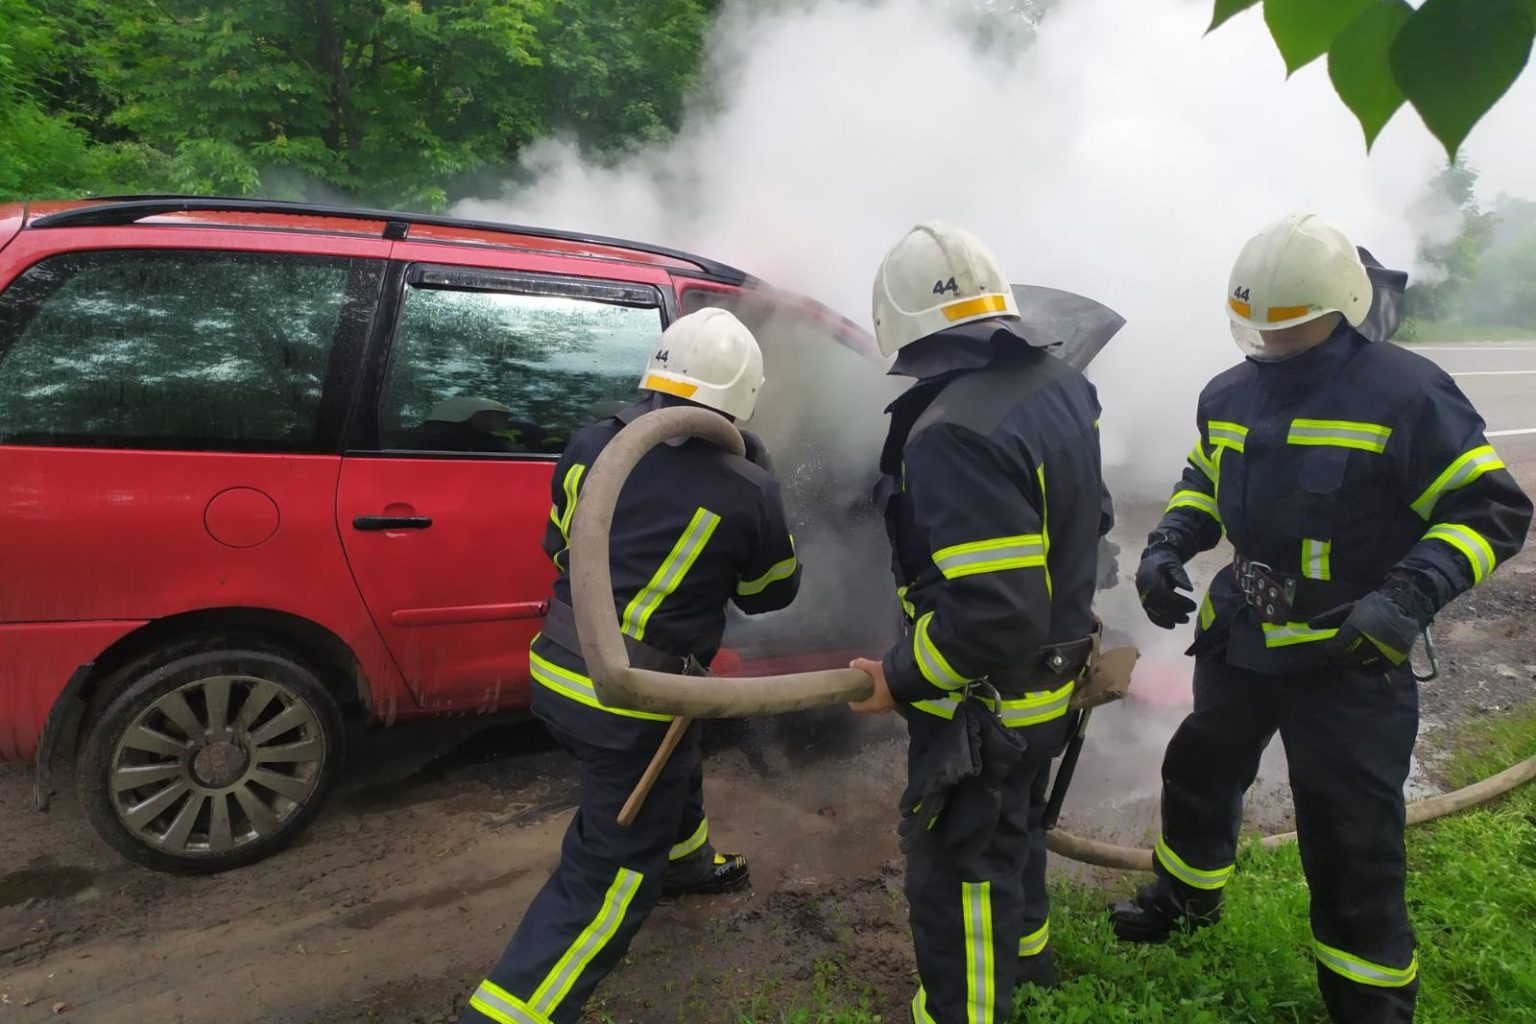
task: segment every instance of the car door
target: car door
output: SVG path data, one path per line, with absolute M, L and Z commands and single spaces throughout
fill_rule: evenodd
M 550 479 L 555 461 L 574 430 L 633 401 L 639 371 L 655 348 L 664 325 L 662 292 L 656 286 L 549 274 L 420 263 L 395 266 L 393 326 L 363 385 L 337 495 L 338 528 L 361 593 L 405 679 L 424 709 L 483 709 L 523 705 L 528 700 L 528 646 L 539 627 L 554 570 L 540 546 L 550 511 Z

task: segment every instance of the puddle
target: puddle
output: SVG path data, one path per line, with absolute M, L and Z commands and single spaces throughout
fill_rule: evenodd
M 27 868 L 0 876 L 0 908 L 12 906 L 36 899 L 60 899 L 72 896 L 88 888 L 97 877 L 98 871 L 75 866 L 59 866 L 44 858 L 35 858 Z

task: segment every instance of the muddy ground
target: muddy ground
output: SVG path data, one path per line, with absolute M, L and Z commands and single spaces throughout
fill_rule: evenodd
M 128 866 L 96 839 L 66 793 L 47 816 L 31 811 L 29 771 L 22 765 L 0 765 L 0 1022 L 293 1024 L 452 1021 L 463 998 L 499 953 L 527 902 L 550 871 L 575 793 L 572 761 L 552 747 L 537 725 L 481 720 L 356 734 L 350 764 L 330 807 L 293 849 L 262 864 L 214 878 L 180 878 Z M 769 722 L 719 725 L 710 733 L 707 796 L 716 840 L 753 856 L 754 887 L 740 895 L 664 903 L 588 1010 L 593 1021 L 734 1023 L 744 1011 L 806 1001 L 819 983 L 860 989 L 885 1020 L 898 1020 L 914 984 L 894 831 L 894 805 L 902 781 L 902 745 L 896 722 L 859 720 L 837 711 Z M 1099 714 L 1063 826 L 1124 841 L 1143 841 L 1156 824 L 1157 765 L 1163 745 L 1188 704 L 1188 670 L 1173 636 L 1147 637 L 1137 697 Z M 1467 716 L 1498 714 L 1536 694 L 1536 554 L 1526 554 L 1448 612 L 1438 629 L 1443 677 L 1421 690 L 1427 726 Z M 1283 757 L 1276 744 L 1250 803 L 1249 824 L 1268 829 L 1287 823 Z M 1129 588 L 1121 585 L 1103 603 L 1107 620 L 1130 621 Z

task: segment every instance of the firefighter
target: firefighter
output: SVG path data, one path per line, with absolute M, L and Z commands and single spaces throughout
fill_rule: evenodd
M 711 409 L 734 421 L 750 418 L 764 379 L 762 355 L 751 332 L 726 310 L 707 308 L 681 318 L 667 329 L 641 380 L 643 400 L 578 432 L 567 447 L 552 479 L 553 506 L 543 545 L 559 570 L 544 628 L 530 648 L 534 712 L 581 765 L 580 804 L 564 838 L 559 867 L 532 902 L 500 961 L 474 994 L 461 1022 L 512 1024 L 575 1022 L 596 985 L 615 966 L 662 894 L 725 892 L 749 882 L 746 858 L 714 852 L 703 807 L 699 731 L 691 727 L 664 767 L 632 827 L 620 827 L 615 818 L 664 737 L 671 716 L 606 707 L 597 699 L 581 654 L 571 613 L 568 538 L 585 471 L 623 427 L 651 409 L 684 403 Z M 697 439 L 657 446 L 643 458 L 618 501 L 610 536 L 614 600 L 632 666 L 657 670 L 701 673 L 720 647 L 728 600 L 749 615 L 777 610 L 793 601 L 801 575 L 778 489 L 761 442 L 749 437 L 749 461 Z
M 893 405 L 876 498 L 886 517 L 896 579 L 908 629 L 880 661 L 855 661 L 875 682 L 875 694 L 852 710 L 869 713 L 898 710 L 908 723 L 910 784 L 902 802 L 907 895 L 920 981 L 910 1012 L 918 1024 L 971 1024 L 1008 1019 L 1017 982 L 1053 984 L 1042 821 L 1051 760 L 1067 743 L 1068 705 L 1089 653 L 1099 538 L 1111 525 L 1102 485 L 1096 392 L 1083 376 L 1024 335 L 1009 284 L 985 243 L 966 231 L 938 222 L 915 227 L 887 254 L 874 283 L 873 314 L 879 348 L 896 359 L 890 372 L 916 381 Z M 988 717 L 966 724 L 973 738 L 991 723 L 1012 742 L 982 748 L 982 777 L 948 788 L 955 749 L 966 750 L 967 736 L 952 729 L 960 715 Z M 987 765 L 994 752 L 1007 759 Z
M 1266 228 L 1243 247 L 1231 275 L 1225 308 L 1247 360 L 1212 380 L 1199 399 L 1197 441 L 1163 519 L 1150 536 L 1137 575 L 1138 592 L 1151 622 L 1170 629 L 1196 614 L 1194 708 L 1169 742 L 1163 766 L 1162 833 L 1155 845 L 1156 880 L 1111 910 L 1121 939 L 1158 943 L 1176 929 L 1211 925 L 1221 914 L 1223 888 L 1232 876 L 1244 792 L 1255 779 L 1261 753 L 1277 731 L 1286 747 L 1303 866 L 1311 892 L 1311 927 L 1320 989 L 1333 1021 L 1366 1024 L 1411 1021 L 1418 987 L 1414 939 L 1404 902 L 1404 785 L 1418 726 L 1417 691 L 1408 655 L 1417 638 L 1446 603 L 1483 580 L 1523 545 L 1533 508 L 1484 436 L 1484 422 L 1449 376 L 1420 355 L 1362 334 L 1374 295 L 1363 256 L 1341 232 L 1312 214 L 1294 214 Z M 1234 550 L 1197 609 L 1183 565 L 1226 535 Z

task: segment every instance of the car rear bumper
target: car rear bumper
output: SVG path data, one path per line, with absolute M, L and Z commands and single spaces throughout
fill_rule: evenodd
M 72 678 L 82 666 L 92 662 L 112 644 L 144 624 L 136 621 L 110 621 L 102 622 L 44 623 L 0 625 L 0 760 L 23 760 L 35 756 L 45 722 Z

